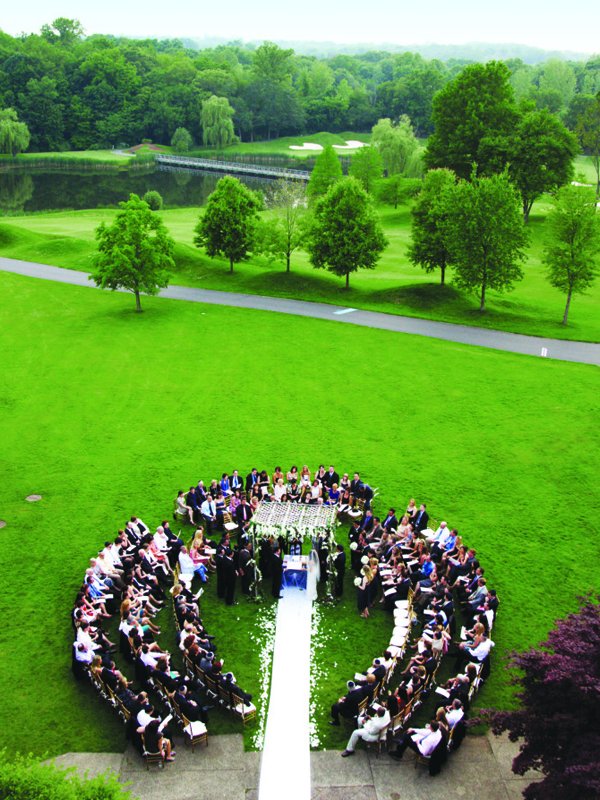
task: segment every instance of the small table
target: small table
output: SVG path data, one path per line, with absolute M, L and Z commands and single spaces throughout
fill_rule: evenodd
M 283 561 L 282 588 L 291 587 L 295 587 L 305 591 L 307 587 L 308 561 L 308 556 L 293 556 L 285 555 Z

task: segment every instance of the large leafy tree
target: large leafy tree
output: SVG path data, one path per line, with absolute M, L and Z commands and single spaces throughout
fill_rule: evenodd
M 422 189 L 417 197 L 412 210 L 412 242 L 408 249 L 408 256 L 411 262 L 429 272 L 440 269 L 442 286 L 444 285 L 446 269 L 451 263 L 451 255 L 446 241 L 445 230 L 447 223 L 450 197 L 455 185 L 456 177 L 452 171 L 445 169 L 430 170 L 426 175 Z
M 213 96 L 202 103 L 201 117 L 203 141 L 205 145 L 214 146 L 218 149 L 223 149 L 235 141 L 235 136 L 232 118 L 235 110 L 230 106 L 228 98 Z
M 358 179 L 365 190 L 369 194 L 373 194 L 378 181 L 382 177 L 383 167 L 383 162 L 380 154 L 378 150 L 371 146 L 367 146 L 360 149 L 356 154 L 352 156 L 349 174 Z
M 94 258 L 94 270 L 89 277 L 100 287 L 113 290 L 124 289 L 135 294 L 137 312 L 142 312 L 140 294 L 154 295 L 169 284 L 170 272 L 176 266 L 173 259 L 174 243 L 160 217 L 151 210 L 148 204 L 135 194 L 131 194 L 129 200 L 119 204 L 119 209 L 111 226 L 102 222 L 96 231 L 98 251 Z
M 523 277 L 519 263 L 525 260 L 527 237 L 517 192 L 506 173 L 478 178 L 473 175 L 471 181 L 461 180 L 453 189 L 448 197 L 445 239 L 454 269 L 454 278 L 458 286 L 479 293 L 481 311 L 485 310 L 486 294 L 489 289 L 500 291 L 510 290 L 515 282 Z
M 29 145 L 30 137 L 29 129 L 25 123 L 19 121 L 17 113 L 13 108 L 0 109 L 0 153 L 2 153 L 14 156 L 27 149 Z
M 465 68 L 434 97 L 432 117 L 435 129 L 428 141 L 425 153 L 425 163 L 428 168 L 446 167 L 451 169 L 461 178 L 469 178 L 475 164 L 478 175 L 498 171 L 498 153 L 506 152 L 508 139 L 512 133 L 518 116 L 511 85 L 509 81 L 510 73 L 507 66 L 500 62 L 491 61 L 486 64 L 474 64 Z
M 406 115 L 402 115 L 396 124 L 391 119 L 387 118 L 380 119 L 372 129 L 371 145 L 381 154 L 384 170 L 388 176 L 400 173 L 405 173 L 413 155 L 418 149 L 419 145 L 414 133 L 410 119 Z
M 231 273 L 234 269 L 234 264 L 246 259 L 253 248 L 255 241 L 261 203 L 258 196 L 237 179 L 227 175 L 218 181 L 216 188 L 208 197 L 205 210 L 195 228 L 194 243 L 199 247 L 204 247 L 208 255 L 212 257 L 219 256 L 228 259 Z
M 175 130 L 171 139 L 171 146 L 176 153 L 183 154 L 188 152 L 193 147 L 193 140 L 191 135 L 185 127 L 180 126 Z
M 521 194 L 524 218 L 527 223 L 533 203 L 542 193 L 554 191 L 571 180 L 573 175 L 573 160 L 578 151 L 577 139 L 558 119 L 546 110 L 527 112 L 520 120 L 511 141 L 509 156 L 509 174 Z
M 373 269 L 387 243 L 371 201 L 369 197 L 356 178 L 350 177 L 342 179 L 331 186 L 326 195 L 317 201 L 314 211 L 314 218 L 308 241 L 308 247 L 311 263 L 317 268 L 325 268 L 339 276 L 345 276 L 347 290 L 349 286 L 349 275 L 359 269 Z
M 585 598 L 578 612 L 558 622 L 540 649 L 533 649 L 513 657 L 513 664 L 519 672 L 515 682 L 519 688 L 517 696 L 521 706 L 516 710 L 497 713 L 493 719 L 493 730 L 497 735 L 507 730 L 511 741 L 522 740 L 519 753 L 513 762 L 512 770 L 521 776 L 531 769 L 539 770 L 544 777 L 526 788 L 523 794 L 526 800 L 596 800 L 600 795 L 600 656 L 600 609 L 596 599 Z
M 276 181 L 268 199 L 268 204 L 272 210 L 272 216 L 260 226 L 260 245 L 259 250 L 274 260 L 282 260 L 286 265 L 286 271 L 290 272 L 292 254 L 301 247 L 306 237 L 307 224 L 307 198 L 306 187 L 303 182 L 283 179 Z
M 340 161 L 332 146 L 328 144 L 317 157 L 308 183 L 307 190 L 308 195 L 311 200 L 315 199 L 326 194 L 330 187 L 336 182 L 342 178 L 343 173 Z
M 581 145 L 585 152 L 589 154 L 596 173 L 596 196 L 600 198 L 600 91 L 595 98 L 590 100 L 582 114 L 578 119 L 576 129 Z
M 600 217 L 596 208 L 594 192 L 581 187 L 565 186 L 558 192 L 553 209 L 548 216 L 546 222 L 548 234 L 543 260 L 548 270 L 548 279 L 553 286 L 566 294 L 566 302 L 562 324 L 567 325 L 572 295 L 576 293 L 582 293 L 591 286 L 597 276 L 600 247 Z

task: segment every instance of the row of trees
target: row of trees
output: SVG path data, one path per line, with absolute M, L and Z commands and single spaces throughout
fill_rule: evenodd
M 204 103 L 213 97 L 227 101 L 235 134 L 243 140 L 318 131 L 368 130 L 380 118 L 410 117 L 418 137 L 426 136 L 433 131 L 433 97 L 468 64 L 464 61 L 427 60 L 417 54 L 376 52 L 319 59 L 298 54 L 268 42 L 258 47 L 233 44 L 200 51 L 188 48 L 179 40 L 138 40 L 100 35 L 85 37 L 79 21 L 60 17 L 37 34 L 12 37 L 0 31 L 0 108 L 12 108 L 29 128 L 33 151 L 104 147 L 149 139 L 167 144 L 178 128 L 185 128 L 196 143 L 205 140 Z M 526 100 L 533 108 L 559 114 L 574 131 L 600 89 L 600 57 L 581 62 L 552 61 L 532 68 L 516 58 L 505 62 L 517 103 Z
M 485 177 L 472 176 L 470 181 L 456 179 L 456 175 L 446 168 L 429 171 L 413 208 L 412 242 L 408 250 L 409 260 L 429 273 L 439 268 L 443 285 L 447 268 L 453 266 L 455 283 L 461 288 L 480 293 L 480 311 L 485 309 L 486 293 L 489 289 L 500 291 L 510 290 L 523 275 L 520 265 L 525 259 L 528 238 L 519 206 L 518 194 L 507 173 Z M 547 218 L 547 236 L 543 259 L 550 283 L 566 295 L 566 302 L 562 323 L 566 326 L 573 294 L 583 292 L 591 286 L 596 276 L 600 249 L 600 217 L 597 211 L 594 192 L 588 189 L 569 185 L 561 188 L 556 195 L 554 205 Z

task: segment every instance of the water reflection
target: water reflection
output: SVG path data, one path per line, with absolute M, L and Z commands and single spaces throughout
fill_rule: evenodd
M 14 170 L 0 171 L 0 213 L 7 215 L 18 213 L 70 209 L 75 210 L 113 206 L 126 199 L 133 192 L 141 196 L 148 190 L 159 191 L 166 207 L 189 206 L 201 206 L 214 189 L 218 180 L 223 174 L 160 167 L 141 171 L 128 171 L 44 169 Z M 251 188 L 264 191 L 269 184 L 270 180 L 249 176 L 236 176 Z

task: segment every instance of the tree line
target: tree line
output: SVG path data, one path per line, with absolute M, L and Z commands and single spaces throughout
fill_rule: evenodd
M 178 129 L 184 128 L 196 144 L 207 140 L 206 130 L 214 123 L 214 115 L 203 113 L 203 104 L 214 97 L 222 104 L 211 109 L 218 114 L 229 113 L 232 130 L 242 141 L 321 131 L 368 130 L 381 118 L 409 117 L 418 137 L 428 136 L 434 129 L 434 96 L 466 66 L 468 61 L 427 59 L 413 52 L 394 54 L 380 51 L 320 58 L 302 55 L 268 42 L 257 47 L 235 43 L 198 51 L 184 46 L 180 40 L 140 40 L 103 35 L 85 36 L 79 21 L 60 17 L 37 33 L 13 37 L 0 31 L 0 108 L 12 109 L 29 130 L 31 151 L 101 148 L 140 142 L 145 139 L 167 144 Z M 600 90 L 600 56 L 584 62 L 549 61 L 532 67 L 517 58 L 504 61 L 517 102 L 526 101 L 537 110 L 545 110 L 560 117 L 572 131 L 578 128 Z

